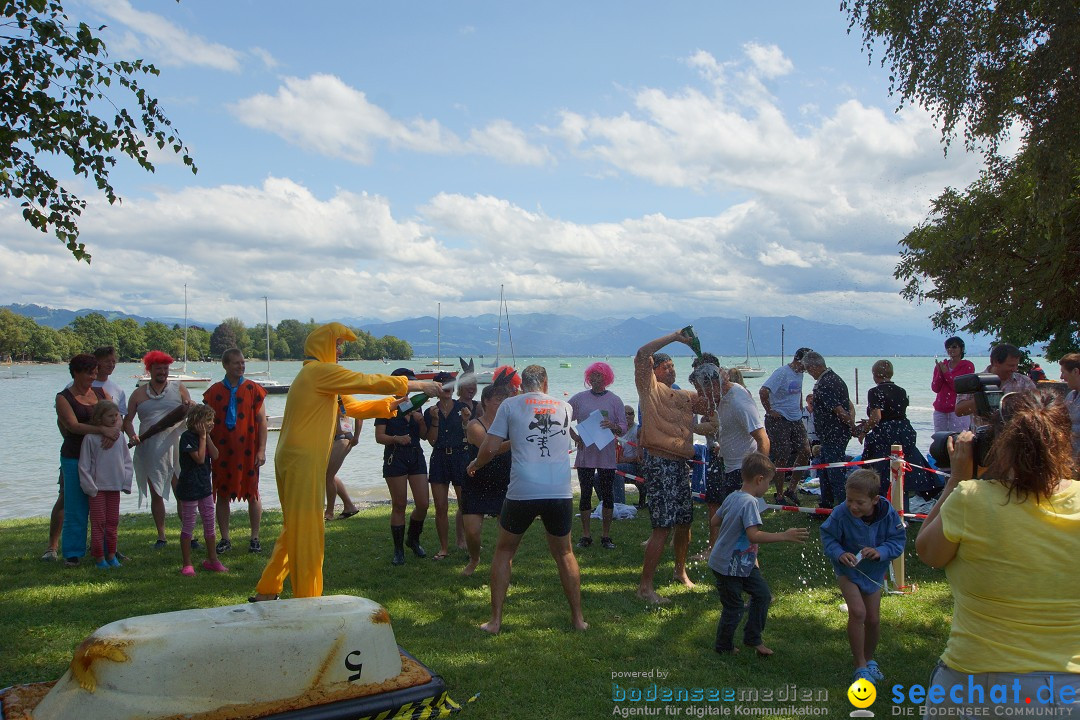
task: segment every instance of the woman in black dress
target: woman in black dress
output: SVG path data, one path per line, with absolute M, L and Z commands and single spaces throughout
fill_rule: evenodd
M 511 458 L 509 441 L 504 441 L 500 447 L 499 453 L 473 476 L 465 476 L 461 509 L 469 560 L 461 574 L 471 576 L 478 565 L 480 557 L 482 524 L 485 515 L 498 516 L 501 510 L 510 479 Z M 475 459 L 480 447 L 485 441 L 487 432 L 502 402 L 513 394 L 513 388 L 504 382 L 485 386 L 481 396 L 482 415 L 473 419 L 466 428 L 471 460 Z
M 867 420 L 858 425 L 859 436 L 864 436 L 863 460 L 889 457 L 892 445 L 901 445 L 907 462 L 923 466 L 927 465 L 926 459 L 916 446 L 916 433 L 906 415 L 909 399 L 905 390 L 892 382 L 893 366 L 889 360 L 879 360 L 871 367 L 875 386 L 868 391 Z M 905 472 L 905 495 L 915 492 L 925 495 L 933 495 L 943 484 L 932 474 L 914 467 Z M 890 483 L 890 470 L 888 462 L 874 464 L 881 480 L 880 493 L 884 496 L 888 491 Z
M 398 414 L 392 418 L 375 420 L 375 438 L 377 443 L 384 446 L 383 476 L 390 492 L 392 505 L 390 525 L 394 548 L 391 564 L 397 566 L 405 563 L 404 547 L 410 548 L 417 557 L 423 558 L 426 554 L 419 541 L 429 503 L 427 465 L 420 439 L 428 434 L 423 412 L 416 410 Z M 407 540 L 405 526 L 408 492 L 411 488 L 415 505 L 410 517 Z M 408 368 L 399 368 L 390 375 L 403 376 L 410 380 L 415 380 L 415 375 Z

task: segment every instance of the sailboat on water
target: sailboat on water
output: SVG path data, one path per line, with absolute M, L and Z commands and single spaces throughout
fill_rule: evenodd
M 447 369 L 454 364 L 441 362 L 441 303 L 437 303 L 437 358 L 422 370 L 415 373 L 415 377 L 419 380 L 432 380 L 439 372 L 446 372 L 455 377 L 458 375 L 457 371 Z
M 188 372 L 187 364 L 188 340 L 188 311 L 187 286 L 185 283 L 184 288 L 184 332 L 182 365 L 180 372 L 170 371 L 168 377 L 168 382 L 179 382 L 189 389 L 196 388 L 200 389 L 209 387 L 212 378 Z M 137 377 L 136 386 L 146 385 L 150 380 L 149 372 Z
M 502 324 L 504 315 L 506 319 L 506 326 L 511 356 L 510 367 L 516 367 L 516 357 L 514 353 L 507 305 L 504 296 L 504 286 L 500 284 L 500 297 L 499 314 L 497 332 L 497 347 L 495 359 L 493 363 L 483 365 L 483 367 L 491 369 L 497 368 L 502 364 L 501 359 L 501 346 Z M 477 378 L 478 384 L 490 384 L 493 379 L 493 372 L 482 372 L 477 374 Z
M 266 338 L 266 357 L 267 367 L 265 371 L 248 373 L 244 376 L 263 387 L 267 394 L 287 394 L 290 388 L 290 385 L 271 379 L 270 369 L 271 365 L 270 336 L 270 328 L 268 320 L 268 298 L 264 296 L 264 306 Z
M 753 343 L 750 327 L 750 317 L 747 315 L 746 330 L 746 357 L 744 363 L 735 365 L 732 369 L 737 370 L 741 373 L 743 378 L 755 378 L 764 376 L 765 372 L 760 366 L 759 360 L 757 365 L 751 365 L 749 361 L 750 353 L 750 349 Z M 756 358 L 756 348 L 755 346 L 755 360 Z

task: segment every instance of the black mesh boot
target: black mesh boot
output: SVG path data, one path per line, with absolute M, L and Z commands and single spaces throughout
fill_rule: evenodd
M 405 529 L 405 525 L 399 525 L 395 526 L 390 526 L 394 544 L 394 551 L 392 561 L 392 565 L 399 566 L 405 564 L 405 559 L 403 543 L 404 539 Z
M 417 557 L 422 558 L 426 556 L 426 552 L 419 543 L 419 537 L 422 531 L 424 520 L 418 520 L 410 519 L 409 523 L 408 538 L 405 544 L 412 550 Z

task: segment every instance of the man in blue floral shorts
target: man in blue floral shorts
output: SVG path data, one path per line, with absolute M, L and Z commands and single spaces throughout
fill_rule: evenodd
M 643 466 L 653 531 L 648 541 L 637 595 L 648 602 L 662 604 L 671 601 L 655 593 L 654 576 L 668 538 L 674 527 L 675 580 L 689 587 L 694 585 L 686 573 L 685 563 L 689 546 L 693 509 L 688 461 L 694 458 L 693 435 L 695 431 L 707 434 L 716 430 L 716 423 L 704 423 L 694 427 L 694 414 L 705 409 L 694 392 L 673 388 L 675 377 L 674 363 L 669 356 L 658 350 L 674 341 L 690 345 L 690 338 L 680 332 L 675 332 L 643 345 L 635 355 L 635 380 L 639 395 L 642 421 L 639 432 L 639 443 L 648 452 Z

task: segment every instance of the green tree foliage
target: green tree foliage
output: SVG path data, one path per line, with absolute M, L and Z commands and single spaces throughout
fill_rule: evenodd
M 156 321 L 149 321 L 144 324 L 143 329 L 146 343 L 143 352 L 136 354 L 140 358 L 147 352 L 151 350 L 157 350 L 173 354 L 174 350 L 175 335 L 174 331 L 164 324 Z
M 1021 347 L 1051 339 L 1045 355 L 1053 360 L 1075 348 L 1080 328 L 1080 202 L 1068 208 L 1071 218 L 1064 228 L 1046 224 L 1030 200 L 1037 180 L 1027 163 L 1027 152 L 1015 160 L 996 162 L 962 194 L 950 188 L 932 203 L 932 220 L 920 225 L 904 238 L 905 249 L 895 274 L 908 282 L 901 294 L 912 300 L 930 299 L 941 306 L 933 317 L 934 325 L 948 330 L 962 325 L 967 331 L 991 334 Z
M 113 326 L 101 313 L 91 313 L 75 318 L 70 324 L 71 329 L 82 339 L 81 352 L 91 352 L 96 348 L 106 346 L 117 346 L 117 340 Z
M 860 26 L 865 49 L 872 55 L 881 45 L 883 66 L 891 68 L 890 89 L 903 103 L 921 103 L 939 118 L 946 147 L 960 133 L 968 149 L 982 149 L 989 163 L 979 179 L 962 194 L 950 188 L 934 201 L 929 219 L 905 238 L 896 276 L 907 281 L 903 295 L 911 299 L 929 299 L 943 306 L 933 319 L 937 328 L 989 333 L 1023 344 L 1051 340 L 1048 352 L 1055 357 L 1079 343 L 1080 305 L 1076 303 L 1077 224 L 1080 202 L 1080 12 L 1077 0 L 841 0 L 853 27 Z M 998 151 L 1005 138 L 1018 132 L 1022 149 L 1014 158 L 1000 158 Z M 956 259 L 945 262 L 945 253 L 955 253 Z
M 33 325 L 27 350 L 26 357 L 39 361 L 50 362 L 59 362 L 72 356 L 66 352 L 64 340 L 61 336 L 60 332 L 53 328 L 39 325 L 28 319 Z
M 76 333 L 70 325 L 58 330 L 56 337 L 61 355 L 61 359 L 66 361 L 75 355 L 81 353 L 86 352 L 85 347 L 87 343 L 85 338 Z
M 289 351 L 288 357 L 296 359 L 303 359 L 304 345 L 307 335 L 317 326 L 313 323 L 303 323 L 295 319 L 284 319 L 277 325 L 277 335 L 288 345 Z
M 220 357 L 223 352 L 231 348 L 238 347 L 237 339 L 233 327 L 227 323 L 223 322 L 216 327 L 212 333 L 210 339 L 210 353 L 214 356 Z
M 250 349 L 250 357 L 263 360 L 267 360 L 267 327 L 265 323 L 261 323 L 247 330 L 248 342 Z M 285 353 L 281 353 L 281 343 L 278 338 L 278 332 L 270 326 L 269 335 L 271 359 L 281 359 L 287 356 L 287 344 Z
M 239 318 L 233 317 L 224 319 L 223 324 L 230 327 L 236 342 L 235 347 L 239 348 L 247 357 L 252 353 L 252 342 L 245 325 Z
M 384 336 L 378 340 L 382 347 L 382 353 L 377 357 L 384 357 L 395 360 L 404 360 L 411 359 L 412 355 L 411 345 L 407 342 L 393 336 Z
M 188 350 L 187 354 L 190 359 L 209 359 L 214 360 L 220 358 L 213 358 L 210 349 L 211 333 L 200 326 L 190 326 L 188 329 Z
M 123 318 L 109 321 L 98 312 L 77 318 L 59 331 L 5 309 L 0 309 L 0 359 L 10 355 L 13 359 L 51 362 L 66 361 L 76 354 L 107 345 L 115 346 L 120 360 L 137 361 L 149 350 L 161 350 L 180 360 L 184 355 L 184 329 L 179 325 L 170 326 L 151 320 L 140 326 L 133 319 Z M 241 347 L 247 357 L 265 360 L 265 325 L 260 324 L 248 330 L 235 318 L 229 318 L 215 329 L 213 334 L 198 326 L 189 326 L 187 334 L 187 357 L 191 360 L 218 360 L 226 348 Z M 345 345 L 343 357 L 368 360 L 381 358 L 410 359 L 413 352 L 407 342 L 391 336 L 376 339 L 366 332 L 354 329 L 359 340 Z M 312 321 L 307 323 L 288 318 L 270 329 L 272 360 L 303 360 L 303 345 L 308 333 L 318 325 Z M 233 333 L 238 326 L 243 333 L 244 348 Z
M 112 331 L 116 340 L 116 350 L 118 358 L 131 360 L 141 357 L 145 352 L 146 338 L 142 327 L 133 318 L 117 318 L 110 323 Z
M 0 310 L 0 359 L 7 357 L 15 358 L 22 357 L 30 340 L 30 334 L 22 317 L 5 308 Z
M 0 196 L 14 198 L 21 203 L 23 218 L 38 231 L 55 235 L 78 260 L 90 261 L 90 255 L 79 240 L 78 219 L 86 203 L 66 188 L 48 167 L 57 156 L 70 162 L 73 174 L 90 178 L 111 204 L 119 199 L 110 181 L 110 172 L 120 156 L 128 156 L 146 171 L 155 171 L 148 154 L 147 141 L 178 154 L 194 173 L 198 169 L 156 99 L 146 92 L 139 80 L 159 73 L 155 67 L 140 60 L 110 60 L 104 43 L 86 23 L 72 24 L 58 0 L 0 0 L 0 66 L 3 70 L 3 92 L 0 96 Z M 104 108 L 113 113 L 111 118 L 95 114 Z

